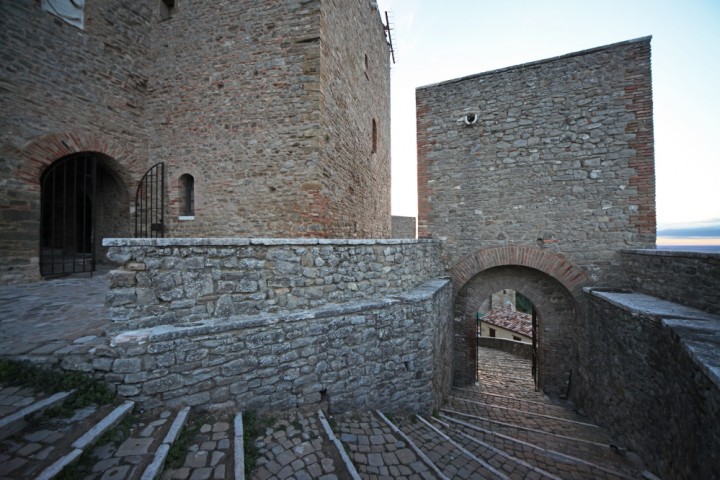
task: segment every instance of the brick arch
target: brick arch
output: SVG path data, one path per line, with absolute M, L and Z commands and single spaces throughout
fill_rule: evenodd
M 451 272 L 455 295 L 454 314 L 456 321 L 455 372 L 456 384 L 467 384 L 475 375 L 475 314 L 480 306 L 492 293 L 507 288 L 518 291 L 531 300 L 539 314 L 538 336 L 539 340 L 539 385 L 547 393 L 557 396 L 566 393 L 576 353 L 574 345 L 576 318 L 579 313 L 581 288 L 590 282 L 589 275 L 560 254 L 537 248 L 516 246 L 507 246 L 480 250 L 458 262 Z
M 94 133 L 83 133 L 63 132 L 44 135 L 32 140 L 17 152 L 20 160 L 15 177 L 19 180 L 27 184 L 30 189 L 39 191 L 40 185 L 40 177 L 44 170 L 56 160 L 74 153 L 85 152 L 94 152 L 102 154 L 106 157 L 106 165 L 122 180 L 126 187 L 133 184 L 133 178 L 142 172 L 144 164 L 132 154 L 123 142 Z
M 577 298 L 582 293 L 582 288 L 590 283 L 590 277 L 582 270 L 561 254 L 539 248 L 526 246 L 505 246 L 482 249 L 461 259 L 450 271 L 454 289 L 456 295 L 465 284 L 477 274 L 490 268 L 510 265 L 526 267 L 538 270 L 553 278 L 562 284 L 573 297 Z

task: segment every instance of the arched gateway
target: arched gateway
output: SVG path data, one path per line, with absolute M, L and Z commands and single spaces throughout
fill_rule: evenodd
M 538 317 L 537 334 L 538 386 L 552 395 L 563 395 L 567 392 L 575 350 L 574 345 L 576 319 L 580 307 L 579 296 L 584 285 L 590 281 L 586 273 L 561 255 L 538 248 L 518 246 L 508 246 L 482 249 L 461 259 L 451 271 L 455 294 L 454 311 L 456 322 L 456 350 L 454 376 L 456 384 L 466 384 L 476 380 L 476 313 L 484 301 L 497 291 L 508 288 L 520 292 L 533 303 Z
M 103 237 L 110 236 L 126 235 L 128 231 L 129 217 L 127 189 L 110 167 L 111 158 L 96 152 L 80 152 L 67 155 L 55 161 L 43 171 L 40 180 L 41 192 L 40 233 L 40 274 L 45 276 L 94 271 Z

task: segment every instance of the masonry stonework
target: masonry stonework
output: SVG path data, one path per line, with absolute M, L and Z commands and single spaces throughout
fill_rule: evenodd
M 241 315 L 296 311 L 331 304 L 338 304 L 400 294 L 442 275 L 442 268 L 439 262 L 439 245 L 436 241 L 396 240 L 254 239 L 175 239 L 106 239 L 110 259 L 121 266 L 108 274 L 109 291 L 107 298 L 108 312 L 115 331 L 162 325 L 183 325 L 209 318 L 217 319 Z
M 160 216 L 165 236 L 195 236 L 389 238 L 390 232 L 389 54 L 383 25 L 377 8 L 371 1 L 343 2 L 312 0 L 294 2 L 249 0 L 244 2 L 178 1 L 172 11 L 161 12 L 162 1 L 85 2 L 84 29 L 72 26 L 40 8 L 34 0 L 2 3 L 3 82 L 11 87 L 1 98 L 2 115 L 0 209 L 2 224 L 0 282 L 9 283 L 38 279 L 41 209 L 40 180 L 47 167 L 67 155 L 90 151 L 106 177 L 117 186 L 98 183 L 99 194 L 93 198 L 95 251 L 102 260 L 101 238 L 132 236 L 135 194 L 144 173 L 155 163 L 165 163 L 163 206 Z M 193 193 L 186 192 L 186 178 L 193 179 Z M 193 210 L 186 205 L 192 196 Z
M 422 87 L 417 90 L 419 238 L 443 238 L 445 246 L 445 262 L 449 267 L 481 248 L 511 245 L 531 246 L 560 253 L 587 272 L 593 281 L 610 280 L 617 273 L 612 269 L 618 249 L 653 247 L 655 239 L 654 172 L 649 37 Z

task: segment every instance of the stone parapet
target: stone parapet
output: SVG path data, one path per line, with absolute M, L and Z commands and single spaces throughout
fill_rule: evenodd
M 240 315 L 204 320 L 191 325 L 166 325 L 128 331 L 112 336 L 110 345 L 63 357 L 63 368 L 91 372 L 117 388 L 117 392 L 150 408 L 161 404 L 170 407 L 190 405 L 206 408 L 235 408 L 267 411 L 324 403 L 333 412 L 381 408 L 385 411 L 430 411 L 439 407 L 451 384 L 452 350 L 451 283 L 446 279 L 436 279 L 395 296 L 355 301 L 292 312 Z
M 642 249 L 640 250 L 622 250 L 621 255 L 621 267 L 629 287 L 633 290 L 662 298 L 714 314 L 720 314 L 720 253 L 712 253 Z
M 590 312 L 579 327 L 578 354 L 579 364 L 573 375 L 574 400 L 629 448 L 655 466 L 660 477 L 677 479 L 720 478 L 720 341 L 720 317 L 644 294 L 586 289 Z
M 103 245 L 109 248 L 108 258 L 121 268 L 109 272 L 107 302 L 109 315 L 115 332 L 161 325 L 185 325 L 209 319 L 220 321 L 236 315 L 272 314 L 304 310 L 403 293 L 442 275 L 442 266 L 439 262 L 439 242 L 424 240 L 362 240 L 206 238 L 164 238 L 160 239 L 105 239 Z

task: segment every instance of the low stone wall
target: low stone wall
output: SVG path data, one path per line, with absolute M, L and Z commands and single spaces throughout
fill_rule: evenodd
M 63 368 L 91 372 L 115 387 L 119 393 L 149 408 L 162 404 L 169 407 L 191 405 L 206 408 L 234 408 L 267 411 L 324 403 L 334 412 L 362 409 L 381 409 L 388 412 L 409 411 L 429 412 L 440 407 L 442 399 L 450 391 L 452 371 L 452 289 L 449 279 L 437 279 L 397 296 L 280 314 L 266 313 L 208 320 L 192 325 L 160 326 L 125 332 L 112 337 L 111 346 L 95 348 L 87 354 L 67 355 L 63 360 Z
M 114 332 L 160 325 L 181 325 L 216 318 L 267 313 L 292 312 L 403 293 L 443 274 L 437 242 L 425 240 L 345 240 L 303 239 L 167 238 L 163 239 L 105 239 L 102 244 L 108 248 L 108 258 L 121 267 L 107 274 L 109 287 L 107 305 Z
M 720 253 L 711 253 L 653 250 L 623 250 L 621 254 L 621 266 L 631 289 L 715 314 L 720 314 Z
M 638 452 L 659 477 L 678 479 L 720 478 L 720 356 L 720 317 L 642 294 L 588 291 L 589 315 L 578 328 L 579 362 L 573 376 L 573 399 L 629 449 Z
M 532 345 L 527 343 L 517 342 L 517 341 L 485 337 L 477 337 L 477 343 L 478 347 L 482 347 L 500 350 L 506 352 L 528 359 L 532 359 Z

